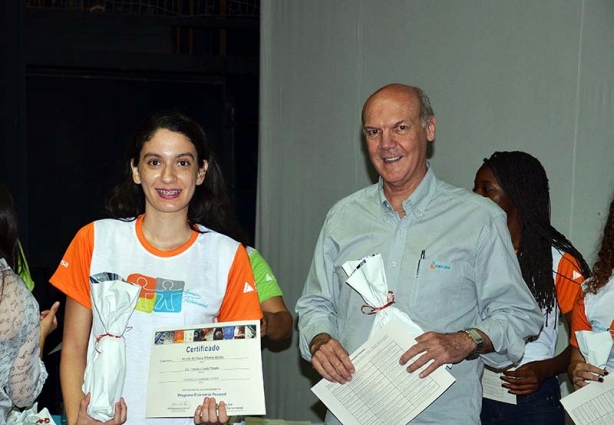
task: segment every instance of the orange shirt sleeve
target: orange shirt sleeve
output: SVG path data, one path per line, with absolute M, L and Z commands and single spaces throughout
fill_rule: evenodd
M 577 298 L 574 304 L 572 313 L 572 317 L 570 334 L 570 344 L 578 349 L 578 344 L 575 333 L 576 331 L 589 330 L 593 329 L 586 315 L 584 294 L 580 293 Z
M 91 309 L 90 287 L 89 282 L 90 268 L 93 251 L 94 241 L 94 223 L 91 223 L 80 229 L 70 244 L 61 261 L 60 264 L 50 280 L 53 285 L 68 296 L 86 308 Z
M 584 276 L 583 276 L 577 259 L 565 251 L 559 263 L 555 283 L 557 300 L 562 314 L 566 314 L 572 311 L 573 306 L 579 292 L 581 292 L 581 286 L 584 281 Z
M 254 277 L 247 252 L 243 246 L 239 245 L 232 265 L 229 273 L 226 293 L 219 312 L 218 319 L 220 322 L 244 320 L 258 320 L 263 318 L 256 289 Z

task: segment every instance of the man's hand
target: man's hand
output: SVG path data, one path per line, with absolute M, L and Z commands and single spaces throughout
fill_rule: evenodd
M 120 401 L 115 404 L 115 408 L 114 417 L 104 423 L 93 418 L 86 412 L 92 395 L 89 392 L 82 400 L 79 407 L 79 411 L 76 424 L 79 425 L 121 425 L 125 423 L 127 419 L 127 407 L 124 399 L 120 397 Z
M 547 377 L 540 366 L 540 362 L 530 362 L 513 371 L 504 371 L 501 379 L 507 383 L 501 385 L 508 389 L 510 394 L 521 395 L 529 395 L 535 393 L 540 388 Z
M 589 381 L 594 381 L 603 382 L 603 376 L 609 373 L 605 370 L 584 362 L 575 362 L 570 365 L 569 370 L 569 375 L 573 385 L 574 390 L 577 390 L 589 384 Z
M 356 371 L 349 357 L 348 353 L 337 340 L 333 339 L 330 335 L 323 333 L 315 336 L 310 343 L 310 351 L 312 355 L 312 365 L 321 376 L 329 381 L 343 384 L 352 380 L 352 374 Z
M 424 370 L 420 373 L 419 377 L 424 378 L 429 375 L 441 365 L 450 363 L 455 364 L 465 359 L 476 348 L 476 344 L 466 334 L 462 332 L 443 334 L 432 332 L 427 332 L 416 338 L 417 343 L 404 353 L 400 359 L 400 364 L 404 365 L 411 359 L 420 354 L 421 354 L 414 362 L 407 367 L 407 371 L 411 374 L 432 360 L 434 361 Z

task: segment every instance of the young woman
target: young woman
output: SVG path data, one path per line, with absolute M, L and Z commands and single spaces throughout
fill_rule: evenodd
M 43 312 L 39 315 L 39 306 L 22 279 L 15 273 L 21 252 L 18 241 L 17 221 L 13 201 L 6 187 L 0 183 L 0 424 L 4 424 L 12 406 L 27 407 L 33 403 L 40 393 L 48 374 L 41 359 L 46 336 L 58 326 L 55 316 L 59 303 L 55 303 L 51 310 Z
M 544 168 L 536 158 L 524 152 L 496 152 L 486 160 L 475 176 L 474 192 L 494 200 L 507 214 L 508 227 L 524 279 L 542 310 L 544 317 L 544 325 L 539 335 L 526 345 L 524 357 L 514 370 L 504 371 L 502 386 L 517 397 L 517 405 L 503 403 L 484 398 L 481 417 L 483 424 L 565 424 L 564 412 L 560 403 L 560 391 L 557 375 L 567 370 L 571 351 L 569 346 L 561 354 L 555 356 L 559 314 L 563 314 L 569 323 L 573 303 L 585 277 L 590 276 L 590 270 L 582 256 L 567 238 L 550 224 L 550 210 L 549 185 Z
M 603 369 L 595 365 L 588 364 L 579 350 L 575 332 L 585 330 L 596 332 L 609 332 L 614 338 L 614 278 L 613 274 L 614 268 L 614 198 L 610 203 L 608 217 L 606 221 L 602 235 L 602 240 L 597 260 L 593 268 L 593 276 L 583 286 L 583 290 L 573 308 L 571 340 L 572 351 L 568 374 L 575 390 L 585 386 L 590 381 L 603 382 L 603 377 L 609 373 L 607 369 L 612 370 L 614 366 L 614 347 L 610 352 L 607 363 Z
M 131 424 L 185 425 L 226 421 L 224 405 L 220 403 L 219 419 L 215 413 L 215 400 L 207 399 L 196 411 L 193 418 L 166 418 L 146 419 L 145 415 L 151 329 L 176 325 L 211 323 L 215 321 L 258 320 L 262 317 L 248 256 L 242 245 L 226 236 L 238 232 L 226 194 L 221 173 L 212 155 L 203 130 L 196 122 L 178 113 L 155 114 L 147 119 L 129 145 L 125 182 L 114 191 L 107 204 L 112 219 L 99 220 L 84 227 L 76 235 L 50 282 L 67 294 L 63 347 L 60 368 L 63 396 L 69 425 L 89 420 L 81 414 L 87 402 L 81 389 L 88 350 L 92 350 L 92 341 L 98 336 L 92 334 L 93 317 L 90 299 L 90 277 L 102 273 L 111 273 L 142 287 L 136 308 L 128 323 L 129 331 L 125 333 L 127 374 L 125 381 L 124 394 Z M 126 415 L 119 415 L 108 422 L 121 424 Z M 248 284 L 253 290 L 245 290 Z

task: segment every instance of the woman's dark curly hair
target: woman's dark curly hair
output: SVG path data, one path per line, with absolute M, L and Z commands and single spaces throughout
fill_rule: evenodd
M 517 255 L 523 277 L 540 307 L 550 312 L 556 303 L 555 284 L 552 273 L 552 246 L 562 252 L 567 252 L 577 260 L 580 266 L 582 274 L 587 279 L 590 275 L 590 268 L 580 253 L 567 238 L 551 225 L 550 216 L 550 208 L 549 185 L 545 170 L 539 160 L 527 153 L 518 151 L 510 152 L 496 152 L 483 162 L 491 168 L 499 184 L 519 212 L 521 229 L 521 237 Z
M 585 292 L 595 293 L 601 288 L 607 284 L 612 275 L 614 268 L 614 199 L 612 199 L 609 208 L 609 213 L 603 231 L 601 245 L 598 253 L 598 257 L 593 267 L 593 277 L 585 283 Z
M 238 224 L 232 209 L 227 193 L 222 172 L 212 152 L 206 136 L 200 125 L 192 119 L 178 112 L 164 112 L 150 115 L 144 122 L 131 140 L 127 150 L 127 161 L 124 179 L 122 184 L 113 189 L 106 203 L 106 210 L 112 218 L 123 220 L 133 220 L 145 212 L 145 197 L 141 186 L 133 182 L 131 164 L 136 167 L 139 163 L 141 151 L 145 143 L 149 141 L 159 129 L 163 129 L 182 134 L 192 142 L 196 150 L 198 167 L 202 168 L 207 160 L 208 166 L 205 180 L 201 185 L 197 185 L 188 208 L 188 219 L 193 228 L 198 231 L 196 224 L 200 224 L 208 228 L 228 236 L 242 243 L 246 243 L 246 237 Z

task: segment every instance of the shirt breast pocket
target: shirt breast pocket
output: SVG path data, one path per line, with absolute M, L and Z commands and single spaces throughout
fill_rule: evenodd
M 468 262 L 454 261 L 422 259 L 420 264 L 411 298 L 412 302 L 412 310 L 426 323 L 449 323 L 448 316 L 463 317 L 467 311 L 474 310 L 477 300 L 472 270 Z

